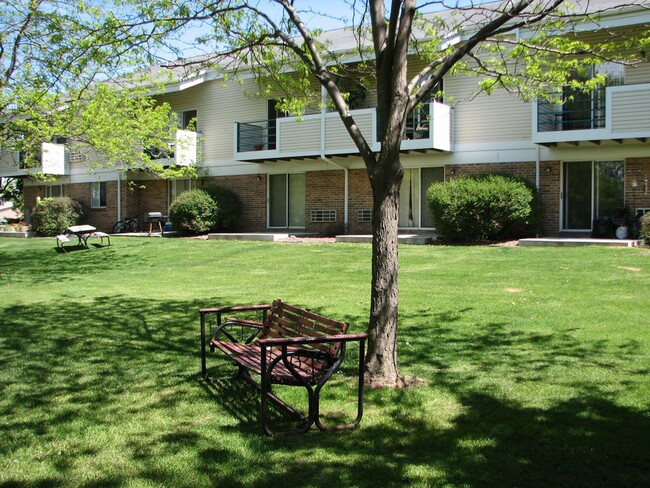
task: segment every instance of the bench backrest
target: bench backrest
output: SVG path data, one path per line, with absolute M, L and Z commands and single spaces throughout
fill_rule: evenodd
M 278 299 L 273 301 L 271 308 L 267 314 L 264 329 L 258 338 L 321 337 L 331 335 L 345 334 L 349 327 L 348 323 L 337 321 L 285 303 Z M 312 344 L 301 346 L 310 349 L 316 349 L 337 356 L 342 344 L 343 343 Z

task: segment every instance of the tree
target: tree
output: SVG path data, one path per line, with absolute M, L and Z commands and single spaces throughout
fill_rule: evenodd
M 155 45 L 159 30 L 164 27 L 136 26 L 126 29 L 118 29 L 117 17 L 124 18 L 132 11 L 130 5 L 120 11 L 114 5 L 107 11 L 104 2 L 28 0 L 0 1 L 3 14 L 0 18 L 0 144 L 4 150 L 12 150 L 21 157 L 20 166 L 34 177 L 48 178 L 39 173 L 41 143 L 65 139 L 71 150 L 87 154 L 90 169 L 102 166 L 125 168 L 135 167 L 163 173 L 163 168 L 141 151 L 143 147 L 168 148 L 169 140 L 174 137 L 174 124 L 170 123 L 171 111 L 168 105 L 157 105 L 149 95 L 155 90 L 154 79 L 146 87 L 137 75 L 127 76 L 127 72 L 135 67 L 153 63 L 148 48 Z M 165 25 L 163 34 L 170 35 L 174 31 Z

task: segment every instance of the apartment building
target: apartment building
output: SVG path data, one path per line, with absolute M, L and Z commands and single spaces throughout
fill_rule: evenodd
M 591 233 L 599 218 L 615 219 L 626 206 L 633 215 L 650 209 L 648 186 L 650 170 L 650 61 L 631 66 L 604 62 L 591 73 L 608 73 L 608 85 L 583 95 L 558 86 L 565 103 L 527 102 L 500 89 L 490 95 L 476 94 L 477 78 L 465 75 L 448 76 L 443 81 L 444 98 L 429 101 L 410 115 L 402 143 L 401 161 L 405 169 L 400 206 L 400 229 L 406 232 L 434 230 L 434 221 L 426 203 L 425 190 L 434 182 L 491 172 L 518 174 L 540 189 L 544 212 L 543 234 Z M 178 194 L 190 188 L 216 184 L 234 190 L 241 198 L 243 209 L 237 232 L 281 231 L 332 234 L 363 234 L 371 232 L 372 194 L 363 162 L 336 113 L 320 109 L 297 118 L 277 111 L 275 98 L 251 95 L 257 92 L 253 78 L 227 83 L 217 74 L 207 71 L 188 79 L 178 79 L 167 84 L 159 100 L 168 102 L 182 121 L 180 130 L 191 120 L 196 120 L 197 143 L 185 159 L 194 160 L 199 153 L 199 179 L 166 181 L 134 171 L 87 171 L 87 157 L 71 154 L 56 169 L 56 182 L 44 183 L 27 177 L 25 184 L 26 208 L 32 207 L 38 197 L 64 195 L 83 201 L 89 209 L 87 222 L 108 231 L 116 221 L 128 215 L 142 218 L 148 211 L 166 212 Z M 374 91 L 355 97 L 352 114 L 374 150 L 380 149 Z M 640 30 L 650 25 L 650 10 L 630 8 L 604 13 L 598 28 Z M 6 153 L 0 161 L 0 177 L 25 174 Z M 344 45 L 351 33 L 338 31 L 325 34 Z M 596 26 L 586 23 L 579 27 L 587 33 Z

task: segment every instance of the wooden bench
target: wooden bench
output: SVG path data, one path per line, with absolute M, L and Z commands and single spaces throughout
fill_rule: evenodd
M 268 425 L 268 400 L 275 401 L 295 415 L 300 415 L 292 408 L 275 396 L 272 391 L 272 384 L 302 386 L 308 391 L 308 417 L 301 416 L 303 422 L 301 427 L 291 432 L 307 432 L 314 423 L 321 430 L 336 430 L 354 428 L 359 424 L 363 413 L 363 384 L 365 344 L 367 334 L 347 334 L 349 323 L 340 322 L 285 303 L 277 299 L 271 304 L 200 309 L 201 329 L 202 375 L 208 380 L 206 358 L 208 345 L 212 353 L 218 349 L 229 357 L 239 368 L 239 376 L 261 388 L 261 420 L 264 431 L 269 435 L 288 432 L 273 432 Z M 344 360 L 347 342 L 359 342 L 357 417 L 351 424 L 327 426 L 321 422 L 319 401 L 321 389 L 334 373 L 339 370 Z M 261 320 L 249 320 L 241 317 L 254 311 L 262 315 Z M 211 320 L 214 327 L 209 339 L 206 333 L 206 327 Z M 260 384 L 251 377 L 251 373 L 261 377 Z

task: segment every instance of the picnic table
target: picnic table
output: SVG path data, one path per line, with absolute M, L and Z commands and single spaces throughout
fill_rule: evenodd
M 98 232 L 94 226 L 88 225 L 76 225 L 66 228 L 67 234 L 56 235 L 57 242 L 57 246 L 65 250 L 64 245 L 65 244 L 69 243 L 71 238 L 77 237 L 77 245 L 79 246 L 88 247 L 87 242 L 88 238 L 92 237 L 101 239 L 102 245 L 105 238 L 107 239 L 109 246 L 110 244 L 110 236 L 103 232 Z
M 87 248 L 87 240 L 90 235 L 96 232 L 96 227 L 89 225 L 75 225 L 67 228 L 67 232 L 70 234 L 74 234 L 78 239 L 78 245 L 82 245 Z

